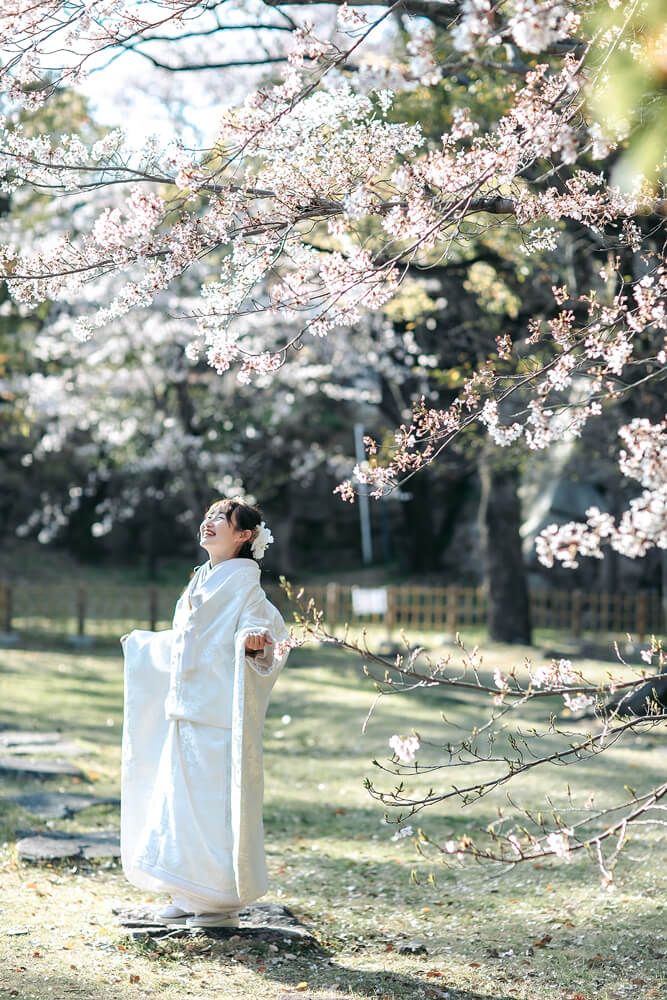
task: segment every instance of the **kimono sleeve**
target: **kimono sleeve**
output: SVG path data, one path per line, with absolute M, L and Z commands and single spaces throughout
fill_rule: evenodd
M 258 583 L 250 593 L 240 619 L 235 639 L 236 657 L 245 659 L 246 664 L 262 675 L 268 675 L 283 665 L 284 658 L 277 655 L 275 649 L 276 643 L 287 638 L 288 633 L 282 618 L 277 610 L 267 599 Z M 272 643 L 266 645 L 254 658 L 245 654 L 245 642 L 250 634 L 267 633 Z

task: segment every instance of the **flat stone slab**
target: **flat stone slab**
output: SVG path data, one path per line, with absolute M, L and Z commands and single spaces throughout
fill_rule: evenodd
M 60 742 L 51 744 L 41 743 L 26 743 L 5 748 L 12 756 L 19 755 L 45 755 L 53 753 L 65 755 L 73 755 L 80 756 L 86 753 L 77 742 L 64 740 Z
M 16 775 L 28 778 L 43 779 L 57 777 L 76 778 L 85 779 L 85 773 L 65 759 L 58 758 L 49 759 L 45 758 L 24 757 L 17 755 L 0 757 L 0 775 Z
M 32 731 L 3 729 L 0 733 L 0 746 L 14 748 L 26 744 L 50 744 L 57 743 L 63 739 L 63 734 L 58 731 L 41 733 Z
M 5 730 L 0 733 L 0 748 L 4 749 L 10 754 L 44 754 L 55 753 L 63 755 L 80 755 L 85 752 L 77 742 L 65 738 L 61 732 L 39 732 L 19 730 Z
M 5 797 L 34 815 L 46 818 L 55 818 L 60 819 L 69 818 L 80 811 L 93 806 L 102 805 L 119 805 L 121 800 L 114 798 L 105 798 L 83 794 L 52 792 L 45 792 Z
M 120 858 L 120 836 L 118 831 L 96 831 L 85 833 L 62 833 L 58 832 L 40 833 L 18 831 L 17 852 L 20 860 L 36 863 L 67 859 L 75 859 Z
M 199 935 L 203 934 L 217 938 L 231 939 L 235 936 L 271 942 L 300 942 L 314 946 L 318 943 L 315 937 L 294 915 L 286 906 L 270 903 L 253 903 L 239 912 L 240 927 L 203 928 L 191 929 L 184 924 L 163 924 L 156 920 L 156 914 L 164 907 L 160 906 L 139 906 L 131 908 L 117 907 L 112 911 L 118 918 L 119 922 L 133 939 Z

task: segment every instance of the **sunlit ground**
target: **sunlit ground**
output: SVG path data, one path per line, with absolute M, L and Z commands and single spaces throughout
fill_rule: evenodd
M 230 941 L 175 940 L 147 948 L 122 937 L 110 907 L 147 898 L 127 883 L 117 865 L 92 864 L 39 867 L 16 865 L 13 830 L 37 826 L 37 819 L 10 806 L 3 809 L 1 983 L 6 995 L 37 998 L 78 996 L 98 1000 L 131 996 L 244 998 L 325 997 L 451 998 L 457 1000 L 658 998 L 666 996 L 664 929 L 665 835 L 658 829 L 639 827 L 619 864 L 617 892 L 603 892 L 594 862 L 585 858 L 523 866 L 508 872 L 444 866 L 436 855 L 424 858 L 414 848 L 419 826 L 437 842 L 476 830 L 495 818 L 505 795 L 465 812 L 454 802 L 406 821 L 414 834 L 395 840 L 396 826 L 385 822 L 383 808 L 364 789 L 365 776 L 389 790 L 392 778 L 372 766 L 373 758 L 388 764 L 388 736 L 418 730 L 424 744 L 423 760 L 438 760 L 438 746 L 484 718 L 475 700 L 431 691 L 399 695 L 380 700 L 362 733 L 375 693 L 356 660 L 324 647 L 297 651 L 275 689 L 265 731 L 265 827 L 271 886 L 268 900 L 287 904 L 312 931 L 320 946 L 305 948 Z M 2 695 L 0 722 L 13 728 L 59 729 L 80 741 L 87 753 L 75 760 L 89 776 L 89 787 L 98 795 L 118 795 L 122 706 L 122 666 L 115 650 L 74 651 L 64 646 L 58 650 L 5 649 L 0 652 Z M 628 740 L 617 752 L 573 767 L 534 771 L 514 793 L 521 803 L 545 809 L 545 795 L 565 807 L 567 783 L 576 806 L 594 792 L 597 805 L 611 805 L 625 797 L 624 784 L 643 789 L 664 772 L 664 736 L 654 731 Z M 54 825 L 69 830 L 119 825 L 117 808 L 99 807 Z M 520 663 L 529 650 L 493 646 L 486 655 L 484 668 Z M 580 665 L 599 680 L 611 664 L 587 660 Z M 434 772 L 429 784 L 443 788 L 454 780 L 448 772 Z M 411 789 L 429 787 L 421 777 Z M 59 786 L 45 781 L 40 791 Z M 538 721 L 533 712 L 522 723 Z

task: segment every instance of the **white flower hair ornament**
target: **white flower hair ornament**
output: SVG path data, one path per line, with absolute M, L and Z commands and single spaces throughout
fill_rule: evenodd
M 256 559 L 263 558 L 266 549 L 274 540 L 272 533 L 266 526 L 263 520 L 259 526 L 257 533 L 251 545 L 251 552 Z

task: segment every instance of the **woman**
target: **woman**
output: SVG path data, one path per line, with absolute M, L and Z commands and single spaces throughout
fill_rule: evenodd
M 163 923 L 184 923 L 189 927 L 238 926 L 237 910 L 265 893 L 267 885 L 262 822 L 263 771 L 261 737 L 269 695 L 286 657 L 283 644 L 288 635 L 283 620 L 261 589 L 258 560 L 273 539 L 258 510 L 237 500 L 217 500 L 207 512 L 200 527 L 200 541 L 210 560 L 198 568 L 176 606 L 172 629 L 157 633 L 137 630 L 122 638 L 125 657 L 125 714 L 123 736 L 121 828 L 122 863 L 127 879 L 138 887 L 171 893 L 173 903 L 157 915 Z

